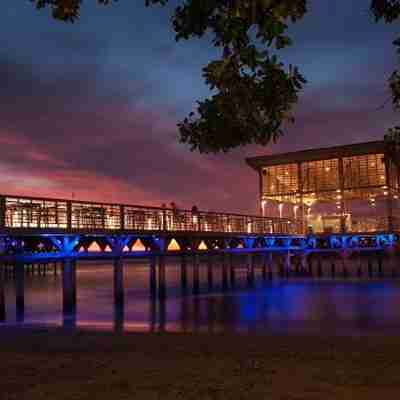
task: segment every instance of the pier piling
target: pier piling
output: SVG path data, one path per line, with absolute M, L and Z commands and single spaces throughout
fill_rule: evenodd
M 149 269 L 150 267 L 149 275 L 150 285 L 149 283 L 150 289 L 150 293 L 152 297 L 155 297 L 157 292 L 157 284 L 156 265 L 156 256 L 155 258 L 154 256 L 150 258 L 150 262 Z
M 14 266 L 15 274 L 15 282 L 16 304 L 16 308 L 17 316 L 22 316 L 24 313 L 25 304 L 24 291 L 24 273 L 25 275 L 24 268 L 24 263 L 20 261 L 17 260 Z
M 198 295 L 200 286 L 199 269 L 199 256 L 198 254 L 194 254 L 193 257 L 193 293 Z
M 210 291 L 213 287 L 213 261 L 212 256 L 210 253 L 207 258 L 207 276 L 208 288 Z
M 124 302 L 124 283 L 123 270 L 124 268 L 123 263 L 123 259 L 120 257 L 118 257 L 113 260 L 114 283 L 114 302 L 115 306 L 119 307 L 123 306 Z
M 222 288 L 223 290 L 227 290 L 228 288 L 228 268 L 226 256 L 223 252 L 222 256 Z
M 63 283 L 62 281 L 63 289 L 63 312 L 67 314 L 73 314 L 76 309 L 76 267 L 73 260 L 69 258 L 65 258 L 63 262 Z
M 372 263 L 370 259 L 368 259 L 368 267 L 367 265 L 368 271 L 368 277 L 371 278 L 373 277 L 373 272 Z
M 230 274 L 230 279 L 231 287 L 234 288 L 236 284 L 236 273 L 235 269 L 234 258 L 233 254 L 230 254 L 229 256 Z
M 158 296 L 160 300 L 164 300 L 166 296 L 166 281 L 165 260 L 165 256 L 161 254 L 158 258 L 158 279 L 159 285 Z
M 186 292 L 188 284 L 187 275 L 187 261 L 186 256 L 184 253 L 181 257 L 181 287 L 183 292 Z
M 254 286 L 255 282 L 255 259 L 253 255 L 251 253 L 247 255 L 247 281 L 249 286 L 252 287 Z

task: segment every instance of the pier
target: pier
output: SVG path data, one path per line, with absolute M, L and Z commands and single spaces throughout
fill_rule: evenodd
M 358 276 L 382 276 L 382 260 L 391 264 L 398 238 L 395 232 L 307 234 L 298 233 L 299 227 L 295 219 L 266 217 L 126 205 L 84 202 L 58 199 L 48 199 L 8 196 L 0 196 L 0 252 L 1 256 L 0 283 L 0 318 L 5 320 L 4 280 L 11 276 L 15 283 L 16 304 L 17 314 L 23 315 L 25 306 L 24 289 L 25 274 L 58 273 L 57 265 L 62 276 L 63 312 L 71 315 L 76 309 L 76 262 L 83 260 L 108 260 L 113 271 L 114 302 L 116 307 L 124 307 L 124 261 L 130 259 L 140 259 L 148 261 L 150 296 L 162 300 L 167 296 L 166 272 L 170 257 L 180 258 L 182 292 L 188 291 L 188 268 L 192 269 L 192 294 L 199 293 L 200 281 L 199 266 L 201 262 L 206 264 L 208 286 L 212 288 L 215 268 L 222 268 L 222 287 L 224 291 L 235 286 L 237 259 L 246 267 L 248 286 L 254 285 L 256 271 L 260 271 L 264 281 L 274 277 L 287 278 L 294 276 L 332 277 L 349 276 L 346 264 L 349 258 L 355 255 L 370 255 L 369 260 L 376 259 L 375 272 L 368 263 L 368 269 L 359 267 Z M 390 276 L 397 276 L 396 265 L 390 266 Z M 327 261 L 330 265 L 328 272 L 326 267 Z

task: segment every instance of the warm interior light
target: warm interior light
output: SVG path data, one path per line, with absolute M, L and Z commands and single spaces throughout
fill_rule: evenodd
M 282 218 L 283 208 L 284 204 L 282 203 L 280 203 L 278 207 L 279 207 L 279 212 L 280 218 Z
M 207 246 L 204 241 L 201 241 L 200 246 L 199 244 L 198 250 L 208 250 Z
M 138 251 L 146 251 L 146 248 L 141 240 L 142 239 L 137 239 L 132 247 L 132 250 L 133 252 Z
M 179 245 L 175 239 L 172 239 L 169 245 L 168 246 L 167 251 L 180 251 L 181 249 Z

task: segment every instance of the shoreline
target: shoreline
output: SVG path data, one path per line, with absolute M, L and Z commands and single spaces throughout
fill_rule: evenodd
M 400 390 L 400 377 L 398 373 L 400 366 L 400 338 L 393 336 L 331 337 L 258 335 L 223 333 L 119 333 L 29 326 L 25 327 L 0 327 L 1 378 L 0 383 L 0 399 L 117 399 L 249 399 L 254 397 L 284 399 L 374 399 L 378 396 L 396 396 Z

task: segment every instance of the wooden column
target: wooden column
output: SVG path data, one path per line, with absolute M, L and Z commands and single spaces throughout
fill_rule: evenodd
M 268 273 L 268 277 L 271 281 L 273 278 L 273 254 L 271 250 L 270 252 L 266 254 L 267 265 Z
M 263 198 L 263 183 L 262 172 L 262 168 L 261 168 L 258 170 L 259 174 L 259 199 L 260 215 L 264 217 L 263 212 L 262 202 Z
M 234 287 L 236 283 L 236 279 L 235 268 L 233 254 L 229 254 L 229 258 L 230 274 L 230 279 L 231 287 Z
M 304 253 L 302 253 L 300 259 L 301 272 L 302 276 L 305 276 L 306 274 L 307 256 L 305 253 Z
M 5 296 L 4 281 L 5 277 L 4 264 L 0 262 L 0 322 L 5 321 L 6 317 L 6 311 Z
M 385 183 L 388 189 L 386 191 L 389 193 L 386 197 L 387 218 L 388 226 L 388 231 L 391 232 L 394 230 L 393 221 L 393 212 L 392 191 L 390 175 L 390 163 L 391 161 L 387 158 L 389 157 L 385 155 Z
M 207 258 L 207 276 L 208 288 L 211 289 L 213 288 L 213 263 L 212 256 L 210 253 Z
M 302 163 L 298 161 L 297 165 L 298 169 L 298 194 L 301 196 L 299 197 L 300 203 L 299 213 L 300 215 L 300 231 L 296 233 L 304 234 L 305 232 L 304 214 L 303 193 L 303 183 L 302 168 Z M 296 230 L 297 232 L 297 227 Z
M 25 276 L 24 271 L 24 263 L 20 261 L 16 261 L 15 266 L 15 283 L 16 303 L 16 307 L 17 315 L 23 315 L 25 306 L 24 291 L 24 280 Z
M 199 256 L 198 254 L 194 254 L 193 257 L 193 292 L 194 294 L 198 294 L 199 292 L 200 283 L 199 282 Z
M 158 296 L 160 300 L 162 300 L 166 298 L 166 281 L 165 260 L 165 256 L 161 254 L 158 258 L 158 279 L 159 285 Z
M 284 255 L 284 275 L 287 277 L 291 276 L 290 275 L 291 263 L 290 251 L 287 251 Z
M 344 196 L 345 195 L 344 190 L 344 172 L 343 159 L 339 157 L 338 162 L 339 183 L 340 197 L 341 195 L 340 202 L 340 207 L 341 205 L 340 214 L 340 227 L 341 233 L 345 233 L 346 231 L 346 220 L 344 215 L 345 211 Z
M 268 257 L 268 253 L 263 253 L 262 256 L 262 277 L 263 281 L 266 281 L 267 279 L 267 273 Z
M 222 289 L 224 290 L 228 289 L 228 272 L 226 256 L 223 252 L 222 257 Z
M 124 307 L 123 303 L 121 304 L 114 304 L 114 332 L 123 332 L 124 324 Z
M 154 256 L 150 258 L 150 262 L 149 269 L 150 267 L 149 275 L 150 285 L 149 283 L 150 289 L 150 293 L 152 297 L 156 296 L 157 290 L 157 284 L 156 265 L 156 256 L 155 258 Z
M 181 257 L 181 288 L 183 292 L 186 292 L 188 284 L 187 275 L 187 261 L 186 256 L 184 253 Z
M 113 263 L 114 288 L 114 302 L 115 306 L 123 306 L 124 302 L 124 289 L 123 266 L 123 259 L 120 257 L 116 257 L 118 258 L 114 258 Z
M 63 272 L 62 270 L 63 278 L 62 282 L 63 288 L 63 312 L 68 314 L 76 312 L 76 268 L 72 259 L 66 258 L 63 262 Z
M 254 254 L 249 253 L 251 254 L 247 254 L 246 259 L 247 257 L 247 281 L 249 285 L 250 286 L 254 286 L 255 280 L 255 276 L 254 265 L 255 261 L 253 255 Z

